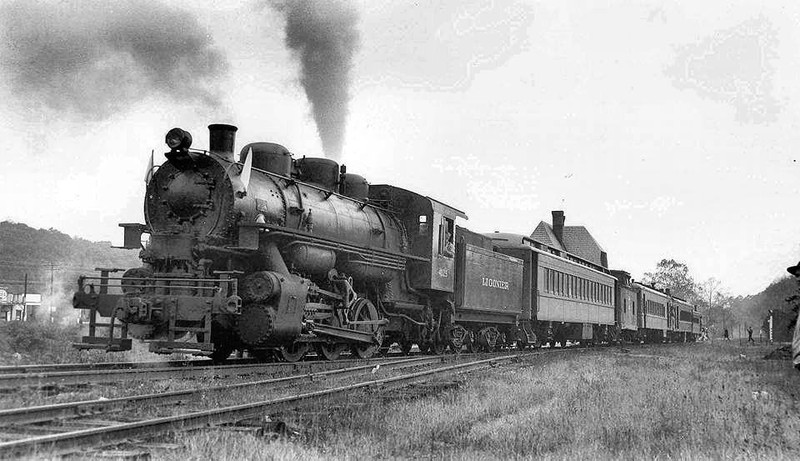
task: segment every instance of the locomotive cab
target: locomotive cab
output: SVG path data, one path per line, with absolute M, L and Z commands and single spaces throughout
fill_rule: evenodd
M 455 277 L 454 275 L 456 230 L 455 221 L 458 218 L 468 219 L 463 212 L 431 198 L 389 185 L 373 185 L 370 189 L 370 201 L 382 204 L 395 213 L 406 229 L 411 253 L 418 258 L 408 261 L 409 282 L 412 288 L 419 290 L 428 290 L 453 293 Z

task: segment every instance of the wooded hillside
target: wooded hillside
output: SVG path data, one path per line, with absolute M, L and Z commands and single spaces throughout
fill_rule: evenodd
M 41 293 L 43 297 L 42 307 L 54 306 L 59 310 L 71 311 L 71 295 L 77 286 L 78 275 L 92 275 L 96 267 L 130 268 L 141 266 L 137 250 L 125 250 L 111 248 L 111 242 L 92 242 L 79 238 L 74 238 L 55 229 L 35 229 L 21 223 L 2 221 L 0 225 L 0 286 L 10 292 L 19 293 L 23 292 L 23 282 L 27 273 L 29 293 Z M 50 298 L 51 289 L 53 294 Z

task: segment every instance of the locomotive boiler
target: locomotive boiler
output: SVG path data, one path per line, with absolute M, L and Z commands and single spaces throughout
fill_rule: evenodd
M 464 329 L 445 328 L 452 323 L 454 220 L 464 214 L 435 200 L 388 185 L 370 186 L 363 177 L 350 173 L 329 158 L 295 158 L 281 145 L 262 142 L 245 145 L 235 159 L 236 126 L 218 124 L 209 126 L 209 151 L 191 149 L 192 136 L 178 127 L 166 134 L 167 160 L 148 177 L 144 207 L 145 224 L 123 223 L 125 248 L 141 248 L 142 267 L 126 270 L 102 269 L 98 277 L 81 277 L 73 306 L 90 311 L 90 332 L 76 347 L 129 350 L 132 336 L 150 341 L 150 351 L 162 353 L 188 351 L 224 359 L 236 348 L 260 356 L 276 352 L 284 360 L 297 360 L 312 348 L 332 360 L 348 349 L 360 357 L 369 357 L 387 341 L 398 341 L 405 350 L 415 343 L 429 347 L 463 339 Z M 147 245 L 141 245 L 143 233 L 150 235 Z M 101 324 L 97 316 L 110 318 Z

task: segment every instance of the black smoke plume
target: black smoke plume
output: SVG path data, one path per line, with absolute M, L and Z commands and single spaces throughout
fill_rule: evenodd
M 48 108 L 59 116 L 66 115 L 98 120 L 103 119 L 149 96 L 157 95 L 169 100 L 203 104 L 207 110 L 219 109 L 221 96 L 217 83 L 228 67 L 225 56 L 213 48 L 211 39 L 192 13 L 153 1 L 111 2 L 96 0 L 66 1 L 24 1 L 5 2 L 0 8 L 0 65 L 12 91 L 20 103 L 34 115 Z
M 353 57 L 359 45 L 359 33 L 357 29 L 358 13 L 352 5 L 344 0 L 292 0 L 271 2 L 274 7 L 286 17 L 285 42 L 299 60 L 300 66 L 300 81 L 309 100 L 325 154 L 334 159 L 340 159 L 344 139 L 348 110 L 350 75 Z

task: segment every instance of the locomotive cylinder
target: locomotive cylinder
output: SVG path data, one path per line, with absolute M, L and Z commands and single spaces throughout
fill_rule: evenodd
M 286 253 L 286 260 L 291 262 L 294 269 L 306 274 L 321 276 L 325 276 L 330 270 L 334 269 L 336 262 L 336 255 L 333 250 L 326 248 L 322 248 L 309 244 L 293 243 L 288 246 Z

